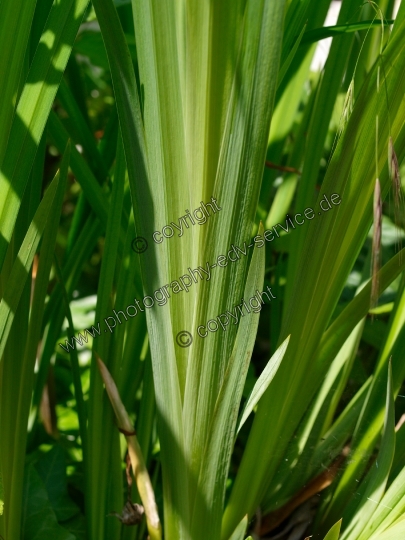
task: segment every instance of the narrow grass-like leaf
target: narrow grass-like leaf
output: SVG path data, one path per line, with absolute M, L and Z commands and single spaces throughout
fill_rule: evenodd
M 93 359 L 91 367 L 91 379 L 88 432 L 89 438 L 89 446 L 92 457 L 88 470 L 87 482 L 88 512 L 92 533 L 96 536 L 113 536 L 118 534 L 119 530 L 118 524 L 107 517 L 102 509 L 105 504 L 113 509 L 122 504 L 122 498 L 110 487 L 119 473 L 118 465 L 110 470 L 101 468 L 106 455 L 117 465 L 119 458 L 108 441 L 115 440 L 118 447 L 118 436 L 113 424 L 113 416 L 108 403 L 103 398 L 103 388 L 93 353 Z M 101 267 L 99 286 L 100 290 L 109 292 L 98 297 L 95 315 L 95 321 L 99 321 L 110 315 L 114 302 L 115 291 L 114 274 L 119 266 L 119 245 L 117 239 L 121 230 L 121 220 L 117 220 L 115 216 L 121 216 L 124 212 L 123 206 L 125 186 L 126 163 L 120 134 L 119 134 L 114 175 L 114 180 L 105 238 L 104 255 Z M 117 362 L 119 354 L 113 354 L 111 345 L 113 340 L 111 333 L 102 333 L 93 343 L 93 350 L 105 360 L 114 377 L 118 376 Z
M 225 494 L 225 480 L 229 466 L 235 433 L 238 412 L 248 368 L 253 350 L 259 321 L 258 313 L 250 313 L 240 321 L 233 351 L 226 370 L 215 407 L 205 451 L 202 459 L 198 493 L 194 511 L 192 537 L 197 538 L 197 531 L 203 527 L 204 513 L 200 512 L 200 506 L 204 499 L 209 500 L 213 498 L 220 499 L 213 506 L 210 522 L 204 526 L 204 534 L 212 538 L 217 538 L 220 531 L 223 499 Z M 244 293 L 245 301 L 255 296 L 262 287 L 264 278 L 265 251 L 256 247 L 253 253 Z M 263 227 L 260 223 L 259 234 L 263 233 Z M 222 486 L 222 490 L 218 490 L 218 486 Z
M 40 402 L 44 386 L 46 382 L 50 362 L 55 350 L 55 344 L 58 340 L 63 321 L 65 317 L 65 307 L 63 301 L 63 294 L 60 283 L 58 283 L 52 293 L 49 301 L 45 308 L 44 319 L 44 324 L 46 328 L 45 334 L 40 353 L 41 360 L 39 370 L 37 374 L 33 398 L 34 419 Z M 89 253 L 93 250 L 100 233 L 103 228 L 100 222 L 94 215 L 90 215 L 86 221 L 79 235 L 72 251 L 62 271 L 66 287 L 67 293 L 70 298 L 78 282 L 83 265 L 87 259 Z
M 346 307 L 338 317 L 333 322 L 325 332 L 319 345 L 316 355 L 319 359 L 320 363 L 326 362 L 336 355 L 346 339 L 349 337 L 351 328 L 358 324 L 363 317 L 365 317 L 369 309 L 372 284 L 370 280 L 365 286 Z M 380 292 L 384 291 L 393 280 L 403 271 L 405 267 L 403 259 L 405 255 L 405 248 L 397 254 L 385 265 L 381 269 L 379 273 L 379 280 Z
M 20 79 L 23 73 L 24 57 L 29 47 L 30 28 L 32 23 L 32 18 L 35 10 L 36 0 L 18 0 L 14 2 L 6 2 L 4 1 L 0 3 L 0 79 L 2 82 L 0 93 L 0 167 L 3 160 L 11 127 L 18 95 Z M 9 43 L 13 43 L 12 48 Z
M 383 496 L 391 467 L 395 449 L 395 411 L 393 391 L 392 372 L 391 364 L 389 364 L 388 375 L 386 405 L 384 428 L 380 450 L 375 462 L 363 481 L 363 485 L 359 489 L 362 497 L 358 505 L 352 504 L 346 510 L 348 524 L 343 533 L 342 540 L 357 540 L 367 529 L 370 525 L 370 520 Z
M 72 170 L 81 186 L 91 207 L 105 227 L 106 227 L 109 204 L 106 196 L 100 187 L 90 167 L 75 147 L 72 147 L 71 166 Z M 48 123 L 48 128 L 51 139 L 55 145 L 61 152 L 69 138 L 69 135 L 54 111 L 50 111 Z M 100 179 L 104 181 L 105 177 Z
M 88 467 L 88 457 L 87 424 L 87 413 L 84 399 L 80 373 L 80 367 L 77 350 L 74 346 L 70 353 L 70 357 L 72 366 L 72 374 L 78 413 L 80 437 L 82 441 L 83 461 L 86 467 Z M 59 281 L 63 289 L 63 299 L 65 303 L 66 311 L 66 316 L 68 323 L 68 337 L 73 343 L 73 338 L 75 334 L 75 330 L 72 315 L 69 304 L 69 300 L 63 280 L 63 275 L 55 256 L 55 266 Z
M 239 431 L 254 408 L 257 404 L 273 378 L 284 356 L 291 336 L 288 336 L 276 351 L 268 362 L 266 366 L 256 382 L 256 383 L 248 399 L 244 408 L 238 425 L 237 432 Z
M 317 216 L 309 228 L 299 266 L 301 270 L 299 279 L 295 279 L 291 299 L 286 308 L 280 339 L 284 339 L 290 333 L 292 337 L 285 358 L 260 403 L 224 518 L 223 538 L 226 538 L 240 520 L 249 504 L 249 515 L 253 514 L 268 488 L 280 461 L 273 456 L 282 454 L 304 413 L 328 366 L 317 372 L 318 363 L 314 363 L 314 353 L 329 322 L 352 267 L 369 231 L 372 217 L 372 199 L 376 174 L 375 167 L 375 117 L 379 115 L 379 141 L 388 141 L 388 119 L 384 112 L 386 105 L 375 91 L 379 73 L 377 65 L 370 74 L 358 97 L 346 129 L 338 143 L 329 165 L 317 203 L 328 193 L 337 192 L 343 199 L 337 211 L 333 210 Z M 385 66 L 384 81 L 379 82 L 385 85 L 390 102 L 390 110 L 396 117 L 390 123 L 393 140 L 404 139 L 404 103 L 399 97 L 405 87 L 405 78 L 402 64 L 405 60 L 403 49 L 405 45 L 398 32 L 390 40 L 381 59 Z M 386 142 L 378 146 L 379 176 L 384 197 L 389 187 Z M 265 446 L 264 460 L 256 461 L 257 452 Z M 276 420 L 271 432 L 266 428 L 269 416 Z M 302 388 L 307 384 L 314 389 L 303 393 Z
M 155 211 L 159 209 L 162 226 L 177 217 L 167 216 L 166 189 L 163 182 L 162 159 L 160 142 L 164 140 L 169 144 L 179 139 L 169 136 L 161 138 L 155 148 L 151 141 L 150 151 L 157 153 L 151 161 L 156 167 L 156 174 L 150 175 L 145 138 L 145 134 L 132 60 L 116 10 L 111 1 L 94 0 L 94 5 L 108 55 L 124 146 L 138 235 L 148 238 L 157 228 Z M 181 407 L 181 394 L 176 357 L 174 349 L 172 323 L 170 317 L 170 306 L 166 305 L 152 311 L 148 310 L 148 322 L 150 335 L 157 337 L 151 343 L 159 427 L 160 442 L 162 447 L 162 464 L 166 480 L 164 484 L 165 500 L 165 531 L 167 536 L 176 538 L 187 525 L 188 516 L 187 477 L 182 453 L 183 427 Z M 159 251 L 162 263 L 157 265 L 156 245 L 152 245 L 141 257 L 144 290 L 147 294 L 169 282 L 169 261 L 167 244 L 163 244 L 163 249 Z M 153 76 L 148 80 L 147 89 L 149 97 L 144 113 L 145 117 L 156 115 L 160 107 L 155 101 L 155 90 L 153 79 L 156 75 L 153 45 L 148 46 L 152 35 L 137 50 L 142 59 L 142 48 L 146 47 L 148 67 L 153 68 Z M 146 17 L 142 30 L 150 34 L 152 28 L 147 20 L 151 7 L 149 1 L 132 7 L 142 10 L 142 16 L 136 17 L 137 24 Z M 164 39 L 174 37 L 167 31 L 168 25 L 160 3 L 158 12 L 164 19 L 164 30 L 156 33 Z M 165 85 L 165 95 L 172 100 L 173 96 Z M 181 127 L 175 128 L 171 124 L 171 129 L 181 135 Z M 164 60 L 165 48 L 163 44 L 160 60 Z M 182 179 L 172 172 L 171 177 L 175 180 Z M 178 110 L 171 101 L 170 106 L 173 112 Z M 173 155 L 171 160 L 179 160 L 181 156 Z M 184 183 L 177 192 L 184 193 Z M 176 449 L 173 445 L 174 440 L 181 446 Z M 175 215 L 180 216 L 176 205 Z M 178 266 L 182 259 L 176 258 Z M 148 123 L 147 130 L 154 126 Z M 149 91 L 149 82 L 152 86 Z
M 305 24 L 302 29 L 295 42 L 294 45 L 289 54 L 280 68 L 278 78 L 278 85 L 280 85 L 288 69 L 289 68 L 302 39 L 305 34 L 306 27 L 307 25 Z
M 373 231 L 372 254 L 372 264 L 371 262 L 372 275 L 371 307 L 374 308 L 378 300 L 379 292 L 378 271 L 381 264 L 381 245 L 382 223 L 382 210 L 381 189 L 379 180 L 377 177 L 374 191 L 373 210 Z
M 219 254 L 227 253 L 232 245 L 241 246 L 248 245 L 254 223 L 253 219 L 265 158 L 265 150 L 277 81 L 272 76 L 278 68 L 284 6 L 283 2 L 263 2 L 254 0 L 246 3 L 240 58 L 235 68 L 214 191 L 223 209 L 204 231 L 201 253 L 204 261 L 215 260 Z M 218 333 L 209 341 L 197 342 L 193 350 L 193 357 L 188 366 L 184 403 L 185 435 L 185 446 L 194 477 L 202 478 L 201 453 L 209 438 L 209 428 L 218 394 L 234 344 L 236 326 L 230 325 L 224 336 Z M 200 287 L 195 309 L 195 325 L 231 308 L 240 300 L 246 278 L 247 261 L 244 257 L 234 266 L 229 265 L 225 272 L 215 273 L 215 278 L 206 287 Z M 233 531 L 245 513 L 244 511 L 232 525 L 229 534 Z M 237 217 L 232 208 L 236 204 L 243 210 Z M 213 503 L 220 500 L 222 487 L 218 484 L 218 496 Z M 212 512 L 200 507 L 200 513 L 207 512 L 206 521 Z M 262 77 L 266 73 L 267 81 Z
M 46 225 L 57 190 L 59 181 L 59 171 L 47 190 L 40 204 L 19 251 L 11 272 L 5 287 L 5 292 L 0 304 L 0 357 L 2 356 L 17 307 L 35 255 L 37 248 Z
M 405 280 L 403 276 L 398 292 L 398 296 L 387 330 L 384 346 L 381 351 L 373 376 L 371 387 L 365 403 L 358 420 L 352 441 L 351 457 L 337 485 L 329 506 L 323 511 L 322 516 L 327 523 L 333 522 L 336 517 L 342 514 L 348 498 L 352 496 L 355 490 L 356 482 L 366 469 L 367 461 L 364 457 L 372 453 L 375 444 L 379 437 L 383 425 L 385 388 L 384 374 L 388 369 L 389 361 L 392 356 L 393 382 L 394 394 L 398 393 L 405 375 L 405 365 L 402 360 L 402 351 L 405 341 L 405 314 L 404 310 L 405 300 Z M 402 263 L 403 254 L 398 253 L 396 257 Z M 350 318 L 349 313 L 345 314 Z
M 70 154 L 68 144 L 60 168 L 60 177 L 57 183 L 55 195 L 48 200 L 48 215 L 42 238 L 39 262 L 33 283 L 34 288 L 26 342 L 22 341 L 23 357 L 16 366 L 14 355 L 10 354 L 9 346 L 15 330 L 21 331 L 21 326 L 16 326 L 20 320 L 15 318 L 9 335 L 6 353 L 3 358 L 2 389 L 2 398 L 6 397 L 8 391 L 14 396 L 15 400 L 6 399 L 2 402 L 0 423 L 2 427 L 3 450 L 1 454 L 1 459 L 7 496 L 7 502 L 5 514 L 7 525 L 6 535 L 9 539 L 20 539 L 20 519 L 24 468 L 20 466 L 24 458 L 27 436 L 27 427 L 34 377 L 34 371 L 37 354 L 38 344 L 40 340 L 45 301 L 60 217 L 61 208 L 66 182 Z M 42 160 L 39 160 L 38 175 L 32 176 L 32 181 L 42 180 Z M 18 308 L 14 313 L 18 313 L 21 307 L 21 299 Z M 20 280 L 24 283 L 26 275 Z M 30 279 L 32 272 L 27 272 Z M 33 224 L 36 225 L 34 216 Z M 16 262 L 20 261 L 17 256 Z
M 347 57 L 352 46 L 353 36 L 344 36 L 333 41 L 331 47 L 319 85 L 308 130 L 308 139 L 305 150 L 305 158 L 297 194 L 296 208 L 300 213 L 307 207 L 313 207 L 317 196 L 316 186 L 320 164 L 329 127 L 337 96 L 340 89 L 347 62 Z M 305 225 L 299 228 L 292 239 L 288 268 L 287 279 L 286 302 L 288 302 L 298 278 L 297 274 L 300 267 L 298 261 L 304 245 L 304 240 L 309 228 Z M 338 22 L 346 22 L 353 5 L 351 0 L 344 0 L 341 5 Z
M 399 475 L 395 479 L 385 494 L 362 534 L 360 535 L 359 540 L 377 540 L 384 531 L 391 527 L 393 523 L 403 515 L 405 511 L 405 468 L 403 468 Z
M 301 43 L 303 44 L 312 43 L 330 37 L 332 37 L 346 33 L 356 32 L 369 29 L 373 27 L 381 28 L 382 24 L 385 26 L 390 26 L 394 24 L 394 20 L 386 20 L 382 21 L 373 19 L 374 20 L 363 21 L 355 23 L 344 24 L 332 26 L 327 26 L 309 31 L 304 34 Z
M 286 13 L 281 60 L 280 66 L 284 64 L 291 51 L 298 35 L 306 23 L 306 31 L 322 26 L 324 24 L 330 5 L 330 0 L 320 0 L 316 3 L 311 0 L 294 0 L 289 3 Z M 283 97 L 285 85 L 290 84 L 292 78 L 294 78 L 297 70 L 301 70 L 302 65 L 306 63 L 308 54 L 312 57 L 315 51 L 315 47 L 310 45 L 309 47 L 298 47 L 294 59 L 281 84 L 276 96 L 276 105 L 281 97 Z
M 324 538 L 324 540 L 339 540 L 339 536 L 342 523 L 342 520 L 340 520 L 334 525 L 326 535 Z
M 30 324 L 28 336 L 24 363 L 29 362 L 32 371 L 33 369 L 32 361 L 35 361 L 38 343 L 40 339 L 43 315 L 45 308 L 45 300 L 49 283 L 49 276 L 54 258 L 54 251 L 57 235 L 57 226 L 60 220 L 60 212 L 68 174 L 68 170 L 70 159 L 70 142 L 67 143 L 60 167 L 60 179 L 57 193 L 52 205 L 52 214 L 51 214 L 44 232 L 37 271 L 31 309 Z
M 269 493 L 263 503 L 263 507 L 267 507 L 266 501 L 277 499 L 276 507 L 280 505 L 282 500 L 286 502 L 298 492 L 303 484 L 307 483 L 319 474 L 321 464 L 319 463 L 314 472 L 309 466 L 314 456 L 314 443 L 324 438 L 325 426 L 329 412 L 334 413 L 333 400 L 335 396 L 338 402 L 342 392 L 345 387 L 361 337 L 362 326 L 360 322 L 341 349 L 331 365 L 322 385 L 300 424 L 286 454 L 285 458 L 275 476 L 274 487 Z M 340 440 L 334 435 L 333 447 L 336 451 L 323 457 L 322 463 L 332 463 L 341 450 L 343 445 L 340 445 Z M 346 439 L 350 437 L 350 432 L 346 432 Z M 354 429 L 355 420 L 353 417 L 352 430 Z M 346 424 L 346 428 L 350 427 Z
M 229 540 L 243 540 L 246 530 L 248 523 L 248 516 L 245 516 L 239 524 L 232 535 Z
M 334 459 L 342 450 L 345 444 L 350 438 L 355 428 L 356 423 L 366 400 L 372 380 L 371 376 L 362 386 L 327 432 L 324 435 L 313 453 L 309 468 L 309 478 L 316 475 L 323 463 L 330 459 Z
M 386 530 L 378 535 L 378 540 L 398 540 L 403 538 L 405 534 L 405 518 L 401 517 L 390 527 Z M 377 540 L 374 537 L 373 540 Z
M 27 79 L 19 101 L 11 130 L 6 153 L 1 167 L 0 182 L 0 270 L 3 264 L 6 251 L 18 213 L 22 196 L 28 181 L 28 177 L 54 99 L 71 51 L 72 46 L 89 0 L 68 0 L 62 3 L 55 0 L 33 60 Z
M 69 120 L 78 138 L 76 142 L 82 144 L 85 152 L 88 156 L 92 164 L 94 169 L 99 177 L 105 179 L 108 175 L 108 171 L 105 164 L 92 132 L 91 131 L 88 123 L 82 113 L 79 106 L 75 100 L 72 92 L 64 79 L 62 79 L 59 88 L 57 96 L 60 100 L 62 105 L 65 109 L 69 116 Z

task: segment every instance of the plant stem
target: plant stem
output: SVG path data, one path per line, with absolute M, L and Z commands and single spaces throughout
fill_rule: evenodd
M 97 357 L 98 366 L 106 388 L 108 395 L 116 416 L 119 430 L 125 435 L 128 446 L 128 450 L 135 479 L 140 497 L 145 510 L 145 513 L 150 540 L 161 540 L 162 536 L 160 522 L 153 488 L 134 429 L 127 412 L 121 400 L 115 383 L 107 368 L 101 359 Z

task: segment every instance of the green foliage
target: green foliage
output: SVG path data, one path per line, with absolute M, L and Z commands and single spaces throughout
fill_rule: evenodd
M 22 517 L 23 523 L 22 538 L 27 539 L 37 539 L 42 538 L 47 535 L 60 540 L 74 540 L 75 537 L 58 524 L 57 517 L 50 501 L 48 493 L 40 476 L 32 464 L 27 466 L 25 482 L 24 497 L 25 502 Z
M 325 537 L 324 540 L 337 540 L 339 539 L 339 535 L 342 522 L 341 523 L 341 520 L 335 524 L 330 530 Z
M 405 1 L 395 14 L 393 0 L 357 4 L 342 0 L 336 24 L 325 27 L 331 0 L 224 0 L 219 2 L 176 0 L 48 0 L 0 1 L 0 246 L 0 536 L 7 540 L 59 539 L 70 540 L 144 540 L 148 535 L 173 540 L 231 540 L 312 535 L 329 540 L 399 539 L 404 535 L 405 375 L 405 293 L 404 206 L 400 173 L 405 154 Z M 333 37 L 323 70 L 313 66 L 317 41 Z M 143 501 L 146 515 L 137 526 L 125 526 L 126 514 Z M 96 363 L 100 357 L 112 378 L 108 397 Z M 193 212 L 209 202 L 218 206 L 201 224 Z M 124 427 L 110 406 L 111 388 L 117 393 L 112 401 L 128 413 Z M 378 178 L 384 203 L 373 208 L 374 188 Z M 128 443 L 132 462 L 133 486 L 125 463 Z M 136 237 L 146 238 L 147 249 L 138 254 Z M 193 337 L 188 347 L 177 337 L 184 330 Z M 151 512 L 163 526 L 151 527 Z M 379 305 L 370 301 L 378 285 Z M 375 264 L 377 250 L 382 261 L 377 275 Z M 140 299 L 148 297 L 155 303 L 151 308 Z

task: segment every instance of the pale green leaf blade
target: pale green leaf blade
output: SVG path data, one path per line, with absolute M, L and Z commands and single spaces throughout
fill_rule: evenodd
M 256 336 L 259 320 L 259 313 L 251 313 L 241 319 L 231 357 L 228 363 L 221 388 L 217 399 L 210 427 L 206 449 L 202 459 L 198 493 L 194 509 L 192 536 L 198 538 L 197 533 L 203 526 L 206 516 L 200 510 L 201 501 L 216 498 L 221 504 L 212 505 L 210 524 L 205 523 L 204 532 L 208 537 L 215 538 L 219 536 L 222 514 L 221 509 L 225 493 L 225 481 L 229 465 L 234 439 L 239 406 Z M 262 287 L 264 278 L 265 251 L 260 248 L 255 248 L 250 265 L 244 293 L 244 298 L 247 303 Z M 261 224 L 259 234 L 264 230 Z
M 246 515 L 241 521 L 233 533 L 229 540 L 243 540 L 248 523 L 248 516 Z
M 373 540 L 399 540 L 405 537 L 405 517 L 401 517 L 390 527 L 383 532 L 379 533 L 377 537 L 373 538 Z
M 200 238 L 200 260 L 215 261 L 220 254 L 227 254 L 234 245 L 246 250 L 249 244 L 253 245 L 251 236 L 254 225 L 254 216 L 264 165 L 266 147 L 275 94 L 283 28 L 284 1 L 264 2 L 258 0 L 249 0 L 245 5 L 244 22 L 240 37 L 240 53 L 232 75 L 232 85 L 228 100 L 228 107 L 213 193 L 223 210 L 207 225 Z M 202 473 L 201 454 L 209 438 L 210 424 L 218 395 L 236 337 L 236 325 L 229 325 L 226 333 L 213 335 L 211 340 L 204 343 L 197 342 L 193 348 L 193 355 L 188 364 L 184 403 L 185 435 L 185 446 L 188 459 L 192 465 L 192 474 L 199 478 Z M 240 304 L 247 272 L 247 257 L 240 257 L 238 263 L 214 275 L 208 286 L 200 287 L 195 308 L 195 326 Z M 237 517 L 227 533 L 231 534 L 246 512 Z M 222 485 L 218 484 L 218 497 L 213 504 L 221 500 Z M 233 212 L 234 207 L 240 209 L 237 215 Z M 212 76 L 213 92 L 215 77 L 214 72 Z M 207 511 L 206 521 L 211 516 Z M 201 527 L 199 535 L 203 535 Z
M 361 535 L 360 540 L 370 538 L 370 540 L 378 540 L 383 532 L 392 526 L 395 521 L 405 514 L 405 468 L 403 468 L 399 475 L 394 480 L 380 502 L 367 527 L 367 534 Z
M 289 343 L 290 337 L 289 335 L 275 352 L 268 362 L 265 368 L 259 377 L 248 399 L 241 416 L 238 427 L 237 432 L 239 431 L 254 408 L 257 404 L 273 378 L 283 358 Z
M 151 161 L 158 169 L 158 174 L 150 175 L 145 138 L 145 130 L 132 61 L 116 9 L 111 1 L 94 0 L 93 4 L 104 40 L 111 72 L 127 165 L 135 218 L 137 235 L 148 238 L 150 248 L 140 256 L 144 289 L 147 294 L 171 281 L 168 265 L 170 259 L 167 244 L 157 246 L 150 237 L 156 229 L 156 209 L 160 209 L 158 218 L 167 223 L 176 216 L 164 217 L 167 207 L 165 197 L 166 188 L 163 179 L 161 145 L 154 149 L 151 141 L 151 152 L 156 152 Z M 174 439 L 182 448 L 183 430 L 180 389 L 171 317 L 171 306 L 167 304 L 156 310 L 147 310 L 149 333 L 160 338 L 151 340 L 154 377 L 159 425 L 159 437 L 162 450 L 162 465 L 166 479 L 164 484 L 165 516 L 165 534 L 172 538 L 182 534 L 188 520 L 187 475 L 183 454 L 176 445 L 172 444 Z M 98 517 L 101 512 L 97 497 L 101 494 L 96 493 L 89 500 L 92 533 L 96 536 L 100 526 Z M 147 112 L 153 109 L 154 89 L 146 86 L 149 96 Z M 147 12 L 150 7 L 149 2 L 141 2 L 141 9 Z M 148 33 L 150 21 L 146 21 L 140 29 Z M 166 134 L 165 140 L 175 142 L 172 132 Z M 176 155 L 168 158 L 171 164 L 180 157 Z M 165 31 L 156 37 L 166 39 Z M 156 265 L 158 249 L 161 263 Z M 150 63 L 150 68 L 154 73 L 155 65 Z M 164 91 L 170 97 L 170 92 Z
M 340 531 L 342 522 L 342 520 L 340 520 L 332 527 L 325 537 L 324 540 L 338 540 L 339 538 Z
M 368 538 L 366 532 L 370 526 L 370 519 L 375 512 L 378 505 L 383 496 L 391 467 L 395 449 L 395 408 L 393 392 L 392 371 L 390 362 L 388 370 L 388 374 L 384 428 L 380 450 L 375 462 L 368 473 L 359 490 L 362 496 L 361 500 L 357 507 L 353 504 L 348 507 L 345 513 L 350 521 L 343 533 L 342 540 L 358 540 L 360 536 Z

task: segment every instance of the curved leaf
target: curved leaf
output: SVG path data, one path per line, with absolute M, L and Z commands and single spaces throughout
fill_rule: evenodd
M 247 401 L 241 416 L 238 427 L 237 432 L 239 431 L 252 411 L 259 401 L 276 373 L 286 351 L 290 339 L 289 335 L 278 348 L 269 361 L 257 381 Z

